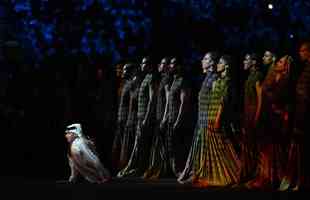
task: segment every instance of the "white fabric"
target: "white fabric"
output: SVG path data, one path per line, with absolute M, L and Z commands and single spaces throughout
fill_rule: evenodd
M 68 126 L 67 125 L 67 129 L 72 129 L 70 130 L 66 130 L 66 132 L 74 133 L 75 134 L 80 137 L 83 137 L 83 134 L 81 124 L 75 123 L 77 124 L 72 124 Z M 75 128 L 73 129 L 70 128 Z
M 74 181 L 75 180 L 77 175 L 80 174 L 87 180 L 90 182 L 95 183 L 101 183 L 106 181 L 110 176 L 110 174 L 107 169 L 104 168 L 95 152 L 93 152 L 82 138 L 76 138 L 72 143 L 70 148 L 71 152 L 71 156 L 68 158 L 71 169 L 71 175 L 69 181 Z
M 65 131 L 67 132 L 76 134 L 78 137 L 74 139 L 70 146 L 70 156 L 68 156 L 69 163 L 71 170 L 71 175 L 68 181 L 75 181 L 80 173 L 84 178 L 90 182 L 95 183 L 102 183 L 110 178 L 110 173 L 104 167 L 101 163 L 95 150 L 92 142 L 84 137 L 81 126 L 80 124 L 73 124 L 67 127 L 67 129 L 74 127 L 74 129 Z

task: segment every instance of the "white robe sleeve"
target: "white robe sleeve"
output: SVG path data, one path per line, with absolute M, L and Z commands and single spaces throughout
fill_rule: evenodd
M 74 167 L 78 169 L 79 173 L 81 173 L 88 181 L 93 182 L 98 182 L 96 183 L 103 182 L 108 178 L 110 177 L 110 175 L 108 171 L 104 168 L 99 159 L 97 155 L 92 151 L 91 150 L 83 140 L 84 139 L 77 139 L 72 143 L 71 147 L 71 151 L 74 165 Z
M 75 182 L 77 178 L 78 174 L 78 172 L 76 168 L 75 169 L 74 164 L 72 160 L 68 154 L 68 158 L 69 164 L 71 170 L 71 174 L 69 178 L 69 182 Z

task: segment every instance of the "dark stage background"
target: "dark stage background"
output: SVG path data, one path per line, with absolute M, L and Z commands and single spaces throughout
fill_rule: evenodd
M 70 0 L 62 1 L 40 0 L 0 0 L 0 80 L 1 154 L 2 176 L 30 179 L 42 179 L 59 180 L 69 177 L 69 169 L 66 158 L 66 143 L 64 139 L 64 127 L 70 123 L 78 121 L 82 123 L 85 133 L 95 138 L 104 163 L 110 168 L 111 156 L 111 146 L 114 133 L 119 83 L 118 67 L 127 60 L 140 61 L 142 55 L 151 54 L 156 59 L 166 55 L 178 55 L 184 57 L 189 70 L 193 72 L 193 76 L 199 73 L 201 56 L 208 50 L 216 50 L 234 55 L 238 64 L 246 52 L 262 53 L 265 49 L 270 47 L 280 54 L 285 52 L 295 55 L 299 41 L 308 38 L 310 31 L 310 2 L 299 0 L 265 0 L 261 1 L 247 0 L 109 0 Z

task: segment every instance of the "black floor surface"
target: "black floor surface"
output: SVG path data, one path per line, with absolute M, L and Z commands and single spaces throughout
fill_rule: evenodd
M 245 198 L 248 200 L 258 199 L 262 200 L 277 199 L 296 199 L 295 196 L 299 193 L 285 192 L 259 191 L 245 189 L 238 187 L 230 188 L 232 187 L 217 187 L 199 188 L 188 185 L 179 184 L 175 179 L 164 179 L 148 181 L 135 178 L 130 178 L 128 179 L 114 179 L 107 183 L 101 184 L 81 183 L 73 184 L 63 180 L 56 181 L 56 187 L 57 193 L 70 199 L 101 199 L 108 196 L 110 197 L 107 199 L 138 199 L 160 198 L 169 199 L 188 199 L 190 200 L 199 198 L 217 200 L 222 198 L 225 199 L 236 199 Z
M 9 177 L 1 179 L 4 184 L 4 187 L 0 190 L 8 194 L 10 198 L 0 198 L 3 199 L 33 199 L 38 197 L 38 199 L 66 199 L 64 200 L 72 199 L 76 200 L 109 199 L 113 200 L 118 199 L 128 200 L 133 199 L 145 199 L 143 200 L 156 199 L 160 200 L 169 199 L 185 199 L 194 200 L 198 199 L 213 200 L 226 199 L 224 200 L 243 199 L 252 200 L 257 199 L 261 200 L 278 199 L 284 200 L 291 199 L 295 200 L 300 199 L 309 199 L 310 197 L 306 192 L 281 192 L 263 191 L 247 190 L 243 188 L 219 187 L 196 188 L 189 185 L 184 185 L 180 184 L 174 179 L 163 179 L 152 181 L 147 181 L 135 178 L 125 179 L 113 179 L 109 182 L 102 184 L 93 184 L 86 182 L 73 184 L 65 180 L 58 180 L 56 181 L 35 179 L 29 180 L 16 177 Z

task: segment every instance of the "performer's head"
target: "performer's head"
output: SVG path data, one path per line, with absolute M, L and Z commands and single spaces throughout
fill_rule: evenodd
M 77 124 L 72 124 L 66 127 L 66 132 L 65 130 L 66 135 L 65 136 L 68 142 L 71 143 L 75 138 L 80 137 L 80 138 L 83 137 L 82 128 L 81 129 L 81 124 L 79 124 L 75 123 Z
M 251 65 L 251 57 L 249 53 L 248 53 L 244 56 L 243 65 L 243 69 L 246 71 L 250 69 Z
M 223 55 L 219 60 L 219 61 L 217 65 L 217 73 L 223 77 L 224 76 L 228 75 L 228 74 L 230 71 L 232 63 L 232 58 L 228 55 Z
M 116 77 L 121 78 L 122 76 L 122 64 L 118 63 L 116 66 Z
M 302 62 L 310 62 L 310 43 L 308 40 L 307 42 L 303 42 L 300 47 L 299 50 L 299 56 Z
M 134 69 L 134 67 L 135 69 L 134 64 L 130 63 L 126 63 L 123 68 L 123 71 L 122 78 L 127 79 L 129 79 L 133 74 Z
M 218 61 L 218 54 L 215 52 L 207 52 L 203 58 L 201 62 L 202 62 L 202 67 L 203 73 L 207 73 L 207 71 L 216 71 L 216 64 Z
M 254 53 L 251 54 L 249 53 L 245 55 L 243 63 L 244 65 L 243 69 L 246 71 L 250 70 L 251 69 L 256 69 L 258 66 L 259 61 L 258 56 Z
M 281 57 L 276 63 L 274 67 L 274 69 L 276 72 L 288 74 L 290 69 L 290 67 L 293 61 L 292 57 L 288 55 L 284 55 L 286 56 Z
M 180 58 L 174 57 L 172 57 L 172 59 L 170 61 L 169 69 L 172 74 L 183 75 L 184 71 L 184 66 L 183 66 L 181 61 Z
M 163 59 L 162 57 L 160 64 L 158 66 L 158 72 L 161 73 L 166 73 L 168 71 L 169 65 L 169 59 L 168 57 L 164 57 Z
M 150 57 L 143 57 L 141 64 L 141 72 L 145 73 L 149 73 L 152 69 Z
M 275 60 L 276 60 L 276 56 L 275 53 L 271 52 L 273 51 L 267 50 L 266 50 L 262 59 L 263 60 L 263 64 L 266 65 L 270 65 L 274 64 Z

